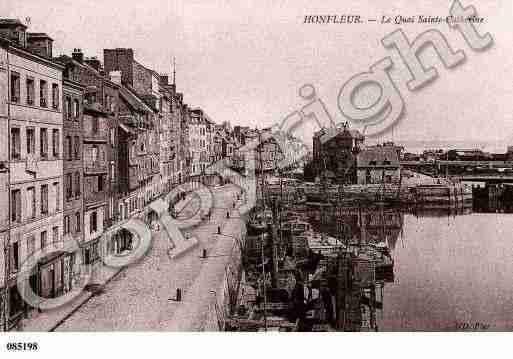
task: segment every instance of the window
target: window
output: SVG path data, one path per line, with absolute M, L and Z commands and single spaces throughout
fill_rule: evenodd
M 111 162 L 110 167 L 110 175 L 111 181 L 115 181 L 115 166 L 114 162 Z
M 47 129 L 45 128 L 41 128 L 40 131 L 40 156 L 43 158 L 47 158 L 48 156 L 48 136 Z
M 103 175 L 98 175 L 97 177 L 98 181 L 97 185 L 98 191 L 99 192 L 103 191 Z
M 71 219 L 70 216 L 65 216 L 64 219 L 64 235 L 70 234 L 70 223 Z
M 72 195 L 72 175 L 73 174 L 69 173 L 65 175 L 65 182 L 66 200 L 68 201 L 71 199 Z
M 14 159 L 21 159 L 21 146 L 20 129 L 18 128 L 11 128 L 11 158 Z
M 96 232 L 97 230 L 97 212 L 95 211 L 90 214 L 90 233 Z
M 59 140 L 59 130 L 57 129 L 53 129 L 52 134 L 53 153 L 53 157 L 59 157 L 59 149 L 60 145 Z
M 52 107 L 57 110 L 59 107 L 59 88 L 58 84 L 52 84 Z
M 116 129 L 112 128 L 110 130 L 110 142 L 112 147 L 116 146 L 115 145 L 115 130 Z
M 93 117 L 92 120 L 92 133 L 94 134 L 98 133 L 99 125 L 99 121 L 97 117 Z
M 42 231 L 40 237 L 40 241 L 41 249 L 44 249 L 46 247 L 47 243 L 47 231 Z
M 21 191 L 17 189 L 11 191 L 11 220 L 14 222 L 21 222 Z
M 56 183 L 53 183 L 53 186 L 55 198 L 55 210 L 57 213 L 60 209 L 60 187 L 58 182 L 54 182 Z
M 31 235 L 27 237 L 27 245 L 28 255 L 34 254 L 36 245 L 35 243 L 36 239 L 34 235 Z
M 41 213 L 44 214 L 48 214 L 48 185 L 45 184 L 41 186 Z
M 27 154 L 32 155 L 34 155 L 35 151 L 35 132 L 34 128 L 27 128 L 26 132 L 27 150 Z
M 52 239 L 53 243 L 57 243 L 59 240 L 59 228 L 56 226 L 52 228 Z
M 93 145 L 91 151 L 91 158 L 93 163 L 97 161 L 98 159 L 98 147 L 97 145 Z
M 76 228 L 76 232 L 79 233 L 81 230 L 81 217 L 80 212 L 76 212 L 75 217 Z
M 74 139 L 74 155 L 75 159 L 80 159 L 80 140 L 79 136 L 75 136 Z
M 34 104 L 35 92 L 35 88 L 34 79 L 32 78 L 27 78 L 26 81 L 26 87 L 27 95 L 26 102 L 27 100 L 27 105 L 32 105 Z
M 78 198 L 80 197 L 81 193 L 81 185 L 80 172 L 76 172 L 75 175 L 75 197 Z
M 27 189 L 27 197 L 26 201 L 27 211 L 27 218 L 31 218 L 29 219 L 35 218 L 35 188 L 31 187 Z
M 19 267 L 19 246 L 18 242 L 14 242 L 10 247 L 10 264 L 11 273 L 14 273 L 18 271 Z
M 47 82 L 43 80 L 40 80 L 40 106 L 43 107 L 47 107 L 47 95 L 48 91 L 47 86 Z
M 19 103 L 20 99 L 20 77 L 19 73 L 11 72 L 11 85 L 10 83 L 11 91 L 11 102 L 18 103 Z
M 86 95 L 86 102 L 90 104 L 92 104 L 96 102 L 96 93 L 91 93 Z
M 73 102 L 74 106 L 73 105 L 73 110 L 74 118 L 77 119 L 79 118 L 80 114 L 80 109 L 79 102 L 76 98 Z
M 73 151 L 72 148 L 72 143 L 71 136 L 66 136 L 66 152 L 67 158 L 68 160 L 72 160 Z
M 72 114 L 72 104 L 71 97 L 67 96 L 66 95 L 65 102 L 66 114 L 66 118 L 69 120 L 71 120 Z

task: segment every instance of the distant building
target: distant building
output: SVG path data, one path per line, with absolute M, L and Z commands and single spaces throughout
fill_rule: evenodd
M 422 154 L 422 158 L 424 161 L 431 162 L 441 159 L 444 153 L 443 154 L 443 150 L 424 150 Z
M 401 158 L 401 160 L 406 161 L 419 161 L 422 159 L 421 156 L 421 155 L 413 153 L 408 152 L 404 152 Z
M 513 146 L 508 146 L 507 149 L 505 156 L 506 160 L 509 161 L 513 161 Z
M 191 161 L 191 171 L 190 176 L 199 178 L 200 176 L 204 175 L 207 167 L 210 164 L 208 148 L 210 145 L 207 130 L 209 126 L 209 121 L 207 121 L 206 115 L 202 109 L 198 108 L 191 110 L 190 119 L 188 123 Z
M 86 59 L 80 49 L 74 49 L 71 57 L 63 55 L 54 60 L 65 65 L 65 73 L 67 78 L 80 84 L 85 87 L 84 95 L 82 133 L 83 167 L 83 195 L 84 217 L 83 225 L 84 237 L 81 243 L 82 258 L 85 264 L 93 264 L 100 261 L 103 242 L 102 238 L 106 229 L 112 225 L 117 215 L 117 169 L 116 142 L 115 129 L 117 125 L 118 117 L 119 85 L 111 81 L 104 74 L 100 61 L 93 57 Z
M 374 147 L 362 150 L 357 156 L 357 183 L 365 185 L 365 184 L 388 183 L 398 182 L 400 179 L 400 165 L 397 151 L 392 147 Z
M 479 149 L 452 149 L 447 152 L 447 159 L 451 161 L 457 161 L 455 160 L 464 161 L 485 161 L 491 159 L 491 155 Z
M 351 130 L 346 122 L 343 126 L 327 129 L 322 129 L 314 134 L 313 141 L 313 157 L 310 172 L 314 173 L 316 176 L 328 170 L 334 173 L 336 178 L 336 182 L 356 183 L 356 157 L 363 146 L 365 138 L 358 130 Z
M 145 151 L 151 157 L 153 162 L 157 161 L 159 169 L 162 165 L 160 157 L 160 138 L 159 134 L 162 130 L 163 115 L 161 111 L 162 102 L 161 83 L 161 76 L 156 72 L 144 66 L 135 59 L 133 49 L 129 48 L 118 48 L 114 49 L 104 49 L 104 59 L 105 73 L 110 74 L 113 72 L 121 72 L 120 80 L 121 84 L 137 95 L 152 111 L 148 119 L 150 126 L 146 128 L 146 132 L 150 132 L 148 135 L 148 146 Z M 144 185 L 144 201 L 147 203 L 161 194 L 164 187 L 165 179 L 158 172 L 154 172 Z M 169 115 L 164 119 L 169 121 Z M 168 160 L 163 157 L 166 162 Z
M 84 239 L 84 233 L 83 188 L 84 181 L 83 164 L 83 134 L 82 130 L 83 118 L 83 109 L 84 87 L 78 83 L 68 79 L 65 72 L 63 87 L 63 112 L 64 116 L 63 125 L 64 151 L 63 149 L 63 167 L 64 175 L 63 182 L 64 190 L 63 207 L 64 211 L 63 216 L 63 237 L 64 241 L 73 240 L 77 243 L 83 243 Z M 76 274 L 69 269 L 79 265 L 81 261 L 80 253 L 73 253 L 65 257 L 64 266 L 66 272 Z M 71 290 L 75 285 L 77 278 L 67 275 L 64 281 L 63 286 L 64 292 Z

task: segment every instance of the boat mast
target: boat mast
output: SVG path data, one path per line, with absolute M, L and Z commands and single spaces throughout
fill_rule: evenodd
M 264 321 L 265 331 L 267 331 L 267 314 L 266 309 L 267 305 L 266 290 L 266 282 L 265 261 L 264 248 L 265 240 L 265 236 L 263 232 L 261 235 L 262 241 L 261 246 L 261 250 L 262 270 L 262 288 L 264 300 L 264 310 L 263 308 Z

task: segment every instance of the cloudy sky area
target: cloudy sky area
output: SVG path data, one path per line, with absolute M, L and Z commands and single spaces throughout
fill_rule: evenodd
M 70 54 L 73 48 L 82 48 L 86 55 L 103 57 L 103 48 L 132 47 L 139 62 L 161 73 L 170 72 L 172 56 L 177 58 L 177 88 L 183 92 L 187 103 L 204 108 L 214 121 L 263 127 L 272 125 L 306 104 L 297 91 L 305 83 L 313 84 L 319 97 L 324 101 L 333 117 L 344 120 L 337 107 L 337 96 L 342 85 L 353 75 L 368 70 L 369 66 L 386 56 L 391 56 L 395 66 L 392 75 L 405 101 L 406 113 L 399 127 L 379 139 L 410 144 L 414 141 L 459 141 L 458 145 L 484 141 L 501 150 L 507 144 L 513 145 L 513 26 L 511 22 L 513 2 L 508 0 L 463 2 L 464 7 L 472 4 L 485 19 L 485 24 L 476 26 L 481 33 L 489 32 L 494 37 L 494 46 L 487 51 L 478 53 L 469 49 L 461 35 L 444 24 L 438 25 L 407 24 L 400 26 L 411 41 L 424 30 L 435 27 L 446 35 L 452 47 L 465 52 L 468 61 L 451 70 L 446 70 L 435 59 L 431 49 L 422 54 L 427 64 L 434 63 L 439 71 L 438 80 L 415 92 L 408 91 L 403 82 L 405 67 L 396 53 L 383 47 L 379 40 L 399 27 L 375 23 L 314 25 L 302 23 L 304 16 L 311 14 L 355 14 L 367 18 L 379 18 L 383 15 L 430 15 L 447 16 L 452 2 L 445 0 L 420 1 L 406 0 L 383 1 L 379 0 L 323 1 L 322 5 L 314 1 L 190 1 L 149 0 L 130 3 L 125 0 L 68 0 L 50 1 L 32 0 L 16 1 L 8 0 L 3 17 L 31 18 L 30 31 L 46 32 L 55 39 L 54 54 Z

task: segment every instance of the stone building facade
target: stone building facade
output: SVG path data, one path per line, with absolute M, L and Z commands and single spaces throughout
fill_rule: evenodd
M 65 71 L 63 83 L 63 184 L 63 237 L 65 241 L 70 240 L 82 244 L 84 237 L 83 188 L 84 179 L 83 166 L 83 138 L 82 134 L 83 116 L 83 107 L 84 87 L 78 83 L 67 79 Z M 75 268 L 81 262 L 80 253 L 75 253 L 67 257 L 65 264 L 65 268 Z M 72 277 L 65 282 L 66 290 L 72 290 L 76 278 Z M 72 274 L 76 275 L 75 270 Z
M 329 171 L 334 174 L 336 182 L 352 183 L 356 183 L 356 157 L 362 148 L 365 140 L 364 136 L 358 130 L 351 130 L 347 124 L 336 128 L 326 129 L 322 129 L 314 134 L 313 141 L 313 158 L 311 164 L 313 168 L 313 172 L 316 176 L 320 176 L 327 171 Z
M 5 119 L 1 131 L 5 135 L 1 150 L 3 162 L 0 173 L 2 208 L 8 215 L 8 223 L 4 215 L 0 216 L 3 258 L 5 301 L 7 305 L 6 327 L 13 327 L 21 317 L 34 315 L 34 310 L 24 302 L 17 291 L 16 278 L 22 275 L 37 295 L 47 298 L 61 295 L 64 290 L 64 279 L 63 262 L 64 254 L 58 250 L 63 244 L 62 230 L 63 218 L 62 192 L 63 174 L 62 143 L 63 122 L 62 105 L 63 67 L 51 61 L 52 40 L 46 35 L 44 42 L 47 51 L 34 51 L 27 40 L 26 26 L 15 20 L 1 20 L 0 25 L 0 36 L 10 40 L 2 40 L 0 50 L 2 86 L 0 93 L 0 115 Z M 38 266 L 31 268 L 24 268 L 24 261 L 37 252 L 41 254 Z M 8 179 L 4 177 L 8 167 Z

